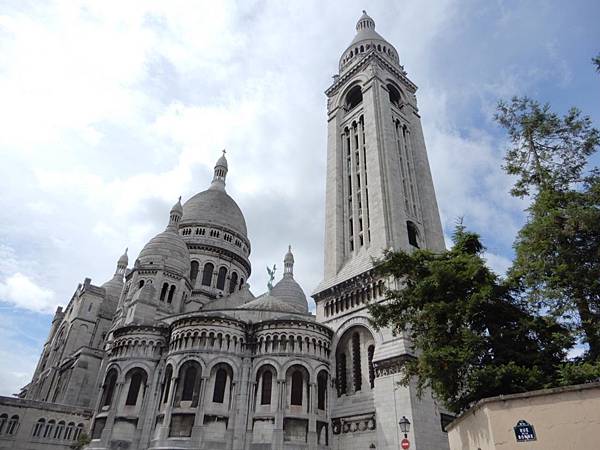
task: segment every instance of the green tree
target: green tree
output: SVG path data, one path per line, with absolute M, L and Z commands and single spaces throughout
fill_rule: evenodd
M 511 147 L 507 150 L 504 169 L 517 178 L 511 193 L 519 197 L 531 194 L 532 200 L 527 221 L 519 233 L 514 245 L 516 257 L 509 274 L 511 280 L 527 292 L 530 300 L 538 306 L 544 306 L 552 315 L 566 321 L 578 336 L 589 345 L 588 357 L 596 360 L 600 355 L 600 178 L 596 172 L 586 172 L 586 164 L 600 142 L 600 133 L 593 127 L 589 117 L 583 117 L 574 107 L 562 118 L 552 112 L 547 104 L 543 106 L 526 98 L 513 98 L 510 103 L 499 102 L 496 119 L 507 131 L 511 140 Z
M 592 125 L 591 119 L 586 116 L 581 118 L 581 111 L 572 107 L 563 118 L 551 111 L 549 104 L 541 105 L 535 101 L 526 97 L 514 97 L 510 103 L 499 102 L 495 118 L 498 123 L 506 129 L 510 137 L 511 145 L 506 152 L 504 168 L 508 174 L 516 176 L 517 180 L 511 192 L 513 196 L 522 197 L 545 189 L 562 190 L 569 189 L 575 183 L 582 181 L 581 177 L 588 158 L 595 150 L 600 140 L 600 134 Z
M 71 444 L 70 448 L 76 450 L 81 450 L 85 448 L 91 441 L 91 438 L 85 433 L 81 433 L 75 443 Z
M 440 253 L 423 250 L 408 252 L 387 253 L 378 266 L 379 275 L 395 278 L 398 288 L 387 291 L 387 302 L 369 306 L 375 327 L 389 326 L 397 333 L 406 333 L 416 350 L 414 357 L 404 363 L 401 383 L 406 384 L 415 379 L 419 392 L 428 387 L 453 412 L 458 413 L 480 398 L 537 389 L 555 382 L 556 369 L 565 356 L 565 350 L 571 343 L 568 332 L 549 317 L 539 317 L 531 313 L 516 294 L 507 287 L 486 265 L 482 257 L 483 248 L 478 235 L 467 231 L 459 224 L 454 235 L 454 245 L 450 250 Z

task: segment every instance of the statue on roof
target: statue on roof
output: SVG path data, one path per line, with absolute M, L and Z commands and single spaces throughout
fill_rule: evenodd
M 267 284 L 268 289 L 269 293 L 271 291 L 273 287 L 273 283 L 275 276 L 276 269 L 276 265 L 274 264 L 272 269 L 267 266 L 266 269 L 269 275 L 269 280 Z

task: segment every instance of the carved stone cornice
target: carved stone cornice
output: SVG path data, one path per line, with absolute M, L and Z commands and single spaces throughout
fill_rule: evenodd
M 358 433 L 376 430 L 376 420 L 375 413 L 370 413 L 356 416 L 333 418 L 332 421 L 332 430 L 334 435 L 350 433 Z
M 414 359 L 415 357 L 409 354 L 404 354 L 398 356 L 382 360 L 377 361 L 373 361 L 373 366 L 375 370 L 375 374 L 376 378 L 392 375 L 400 373 L 405 362 L 411 359 Z

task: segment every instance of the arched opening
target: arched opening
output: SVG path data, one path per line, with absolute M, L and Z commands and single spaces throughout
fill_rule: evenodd
M 362 90 L 360 86 L 354 86 L 346 95 L 345 102 L 346 106 L 346 110 L 348 111 L 354 108 L 360 104 L 363 100 Z
M 14 435 L 18 431 L 19 425 L 19 416 L 17 415 L 13 415 L 9 421 L 7 426 L 6 433 L 9 435 Z
M 140 280 L 139 283 L 139 285 L 138 285 L 140 289 L 144 286 L 145 282 L 144 280 Z
M 138 404 L 138 399 L 143 396 L 142 388 L 145 383 L 146 379 L 146 373 L 144 370 L 137 368 L 130 371 L 127 377 L 129 380 L 129 386 L 127 395 L 125 403 L 126 406 L 134 406 Z
M 171 304 L 174 297 L 175 292 L 176 288 L 176 286 L 175 285 L 171 285 L 171 288 L 170 286 L 167 302 L 169 304 Z
M 264 370 L 262 374 L 261 383 L 261 405 L 271 405 L 272 386 L 272 382 L 273 374 L 270 370 Z
M 71 440 L 73 431 L 74 430 L 75 424 L 72 422 L 68 424 L 65 431 L 64 439 L 67 440 Z
M 53 419 L 48 421 L 45 428 L 43 437 L 46 438 L 50 438 L 56 422 Z
M 419 235 L 417 226 L 411 221 L 407 221 L 407 231 L 409 243 L 412 247 L 419 248 Z
M 168 289 L 169 286 L 168 283 L 163 283 L 163 284 L 160 295 L 160 301 L 165 301 L 166 296 Z
M 104 386 L 103 397 L 101 403 L 101 407 L 108 407 L 111 405 L 113 397 L 117 379 L 117 373 L 116 369 L 111 369 L 107 374 L 105 380 Z
M 222 290 L 224 290 L 227 273 L 227 268 L 223 267 L 222 266 L 219 270 L 217 280 L 216 288 Z
M 234 292 L 237 286 L 238 279 L 238 275 L 236 272 L 232 272 L 230 280 L 229 292 L 232 293 Z
M 78 440 L 84 428 L 84 425 L 81 423 L 76 426 L 73 438 L 73 440 Z
M 64 421 L 60 421 L 57 425 L 55 430 L 53 438 L 56 439 L 61 439 L 62 434 L 65 427 L 65 423 Z
M 183 364 L 179 370 L 177 393 L 174 404 L 180 407 L 182 402 L 191 402 L 186 406 L 196 407 L 198 403 L 199 399 L 201 383 L 201 366 L 195 361 L 188 361 Z
M 328 376 L 326 371 L 323 370 L 318 373 L 317 379 L 317 408 L 321 410 L 325 410 L 327 401 L 327 382 Z
M 374 354 L 375 346 L 374 338 L 367 328 L 359 325 L 351 328 L 344 333 L 337 344 L 336 351 L 336 369 L 337 391 L 339 397 L 344 394 L 350 395 L 364 391 L 367 387 L 374 388 L 374 373 L 372 373 L 372 354 Z
M 301 406 L 303 401 L 303 376 L 301 370 L 297 370 L 292 373 L 291 380 L 291 390 L 290 405 L 296 405 Z
M 33 437 L 41 437 L 41 435 L 45 427 L 45 419 L 41 418 L 37 421 L 37 422 L 34 428 L 33 435 Z
M 390 103 L 395 106 L 399 108 L 402 102 L 402 97 L 400 92 L 393 84 L 389 83 L 387 86 L 389 97 Z
M 215 403 L 223 403 L 224 401 L 227 382 L 227 371 L 222 367 L 217 369 L 214 382 L 213 401 Z
M 214 265 L 213 264 L 209 262 L 204 265 L 204 267 L 202 277 L 202 285 L 205 286 L 211 286 L 214 269 Z
M 192 261 L 191 263 L 190 276 L 190 282 L 192 286 L 193 287 L 194 287 L 199 271 L 199 262 L 197 261 Z
M 161 402 L 162 404 L 166 404 L 168 401 L 170 391 L 171 381 L 173 373 L 173 368 L 170 364 L 166 368 L 164 377 L 162 393 Z
M 0 435 L 3 433 L 5 425 L 7 424 L 8 420 L 8 416 L 7 414 L 3 414 L 1 415 L 0 416 Z

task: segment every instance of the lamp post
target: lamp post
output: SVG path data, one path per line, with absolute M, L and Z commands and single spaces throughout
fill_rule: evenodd
M 405 440 L 407 437 L 407 433 L 409 432 L 410 428 L 410 421 L 404 416 L 403 415 L 401 419 L 399 422 L 400 429 L 404 435 Z

